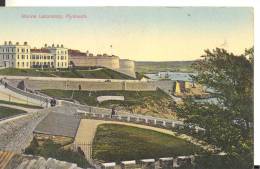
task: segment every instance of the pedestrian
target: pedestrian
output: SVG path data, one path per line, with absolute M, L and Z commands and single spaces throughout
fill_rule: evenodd
M 113 106 L 111 113 L 111 118 L 113 118 L 113 117 L 116 113 L 115 112 L 115 108 Z

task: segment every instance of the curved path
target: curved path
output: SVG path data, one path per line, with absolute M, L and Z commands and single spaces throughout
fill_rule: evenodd
M 98 125 L 103 124 L 118 124 L 136 127 L 140 128 L 147 129 L 171 135 L 188 141 L 194 144 L 199 146 L 208 151 L 213 151 L 212 147 L 204 142 L 203 141 L 199 141 L 191 137 L 184 134 L 180 135 L 177 134 L 177 133 L 170 130 L 155 127 L 138 124 L 122 122 L 114 121 L 95 120 L 89 119 L 82 119 L 79 126 L 74 142 L 74 144 L 80 147 L 84 152 L 87 159 L 91 159 L 92 149 L 92 144 L 95 134 Z

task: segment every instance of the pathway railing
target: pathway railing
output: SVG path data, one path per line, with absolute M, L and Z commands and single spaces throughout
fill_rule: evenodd
M 126 122 L 133 123 L 137 123 L 146 125 L 159 127 L 164 128 L 172 128 L 184 125 L 183 122 L 175 120 L 171 120 L 167 119 L 153 117 L 149 116 L 145 116 L 133 114 L 119 114 L 113 115 L 106 113 L 99 113 L 88 111 L 81 110 L 77 110 L 77 113 L 74 115 L 81 119 L 88 118 L 100 119 L 107 120 L 113 120 Z

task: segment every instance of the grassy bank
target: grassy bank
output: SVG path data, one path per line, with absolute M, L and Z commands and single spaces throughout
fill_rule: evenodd
M 166 94 L 160 90 L 154 91 L 94 91 L 96 92 L 90 91 L 76 91 L 60 90 L 56 90 L 50 89 L 52 90 L 41 90 L 41 92 L 50 96 L 63 99 L 69 99 L 73 98 L 82 104 L 93 106 L 98 106 L 102 107 L 111 108 L 115 106 L 118 109 L 122 109 L 130 113 L 149 115 L 157 117 L 172 118 L 174 117 L 174 113 L 172 111 L 173 106 L 172 105 L 172 101 L 170 97 Z M 124 96 L 125 100 L 123 101 L 105 101 L 101 103 L 98 102 L 97 99 L 98 96 Z
M 62 69 L 58 70 L 54 69 L 19 69 L 11 68 L 7 68 L 5 69 L 1 69 L 0 71 L 0 75 L 19 76 L 24 76 L 43 77 L 57 77 L 76 78 L 90 78 L 97 79 L 95 78 L 106 79 L 135 79 L 129 76 L 107 68 L 101 68 L 92 70 L 84 69 Z
M 203 151 L 201 148 L 176 137 L 154 131 L 128 126 L 113 124 L 103 124 L 98 126 L 96 134 L 94 139 L 93 146 L 93 155 L 94 159 L 96 159 L 108 162 L 109 161 L 114 161 L 118 162 L 124 160 L 136 160 L 148 158 L 173 157 L 180 155 L 190 155 L 196 153 L 202 153 Z
M 29 105 L 20 103 L 12 102 L 1 100 L 0 99 L 0 104 L 3 103 L 1 104 L 6 104 L 20 106 L 21 107 L 35 109 L 44 109 L 42 107 L 33 105 Z
M 7 107 L 1 106 L 0 107 L 0 119 L 9 117 L 25 113 L 27 113 L 26 111 L 15 109 Z

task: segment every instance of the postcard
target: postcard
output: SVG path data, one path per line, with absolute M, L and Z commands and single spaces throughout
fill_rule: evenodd
M 254 9 L 250 7 L 2 7 L 0 13 L 0 168 L 13 169 L 24 169 L 39 168 L 44 169 L 117 168 L 176 169 L 253 169 L 254 163 Z

